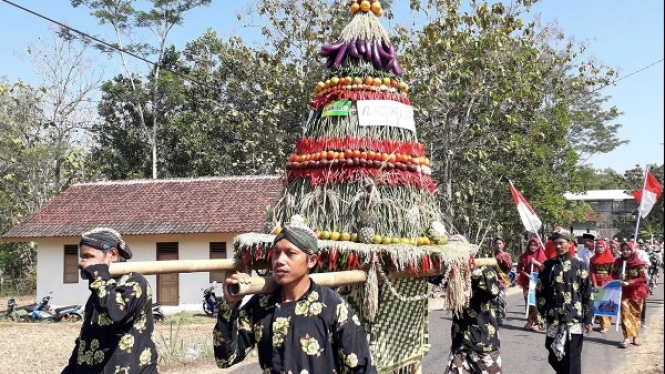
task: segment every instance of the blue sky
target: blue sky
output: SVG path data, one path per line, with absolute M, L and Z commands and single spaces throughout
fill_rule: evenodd
M 664 16 L 663 1 L 655 0 L 620 1 L 616 0 L 545 0 L 533 7 L 532 14 L 540 13 L 542 22 L 556 21 L 568 37 L 573 36 L 576 41 L 585 41 L 588 45 L 588 55 L 617 69 L 622 77 L 664 58 Z M 616 120 L 623 125 L 619 133 L 619 138 L 631 140 L 629 144 L 622 146 L 610 153 L 593 156 L 588 162 L 595 168 L 612 168 L 620 172 L 640 164 L 664 163 L 664 76 L 664 63 L 660 62 L 648 69 L 619 81 L 616 85 L 604 89 L 602 93 L 612 97 L 607 105 L 615 105 L 624 114 Z M 19 79 L 32 84 L 38 83 L 27 62 L 19 57 L 30 43 L 34 43 L 38 37 L 49 37 L 47 22 L 0 1 L 0 22 L 4 27 L 5 32 L 0 45 L 0 74 L 12 81 Z M 169 42 L 179 47 L 199 36 L 206 28 L 213 28 L 223 37 L 237 35 L 248 41 L 260 42 L 259 27 L 245 28 L 236 18 L 236 11 L 246 9 L 252 0 L 214 0 L 212 5 L 189 13 L 183 27 L 174 29 Z M 96 20 L 87 14 L 86 9 L 73 9 L 68 0 L 11 0 L 18 4 L 80 29 L 110 40 L 108 29 L 98 26 Z M 119 64 L 100 55 L 99 62 L 109 75 L 119 72 Z M 397 14 L 408 6 L 407 0 L 395 0 Z M 389 31 L 391 25 L 385 24 Z

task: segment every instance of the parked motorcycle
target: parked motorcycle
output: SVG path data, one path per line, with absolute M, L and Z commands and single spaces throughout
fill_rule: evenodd
M 214 289 L 217 284 L 215 280 L 210 287 L 203 289 L 203 310 L 206 315 L 211 316 L 218 312 L 217 304 L 222 299 L 214 294 Z
M 83 305 L 71 305 L 60 307 L 54 309 L 50 307 L 49 302 L 53 298 L 49 295 L 43 297 L 41 301 L 24 316 L 24 321 L 27 322 L 43 321 L 52 322 L 59 322 L 64 321 L 77 322 L 83 319 Z
M 159 323 L 163 323 L 165 320 L 165 316 L 162 311 L 162 307 L 161 303 L 153 303 L 152 306 L 152 313 L 154 322 Z

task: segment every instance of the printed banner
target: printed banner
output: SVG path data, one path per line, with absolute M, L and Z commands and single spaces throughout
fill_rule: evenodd
M 536 287 L 538 279 L 538 273 L 532 271 L 529 285 L 529 289 L 527 301 L 527 305 L 530 306 L 530 305 L 537 306 L 535 292 L 536 294 Z
M 352 102 L 348 100 L 338 100 L 340 101 L 335 101 L 325 105 L 322 111 L 321 117 L 323 118 L 333 116 L 348 116 L 350 110 Z
M 413 108 L 409 105 L 389 100 L 360 100 L 356 103 L 358 112 L 359 125 L 368 127 L 371 126 L 385 126 L 402 128 L 415 133 L 415 125 Z
M 597 289 L 594 294 L 594 316 L 608 316 L 616 318 L 618 317 L 620 309 L 621 297 L 621 280 L 616 280 L 606 284 L 602 287 Z

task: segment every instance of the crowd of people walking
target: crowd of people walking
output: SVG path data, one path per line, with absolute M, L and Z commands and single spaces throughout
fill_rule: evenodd
M 593 295 L 611 282 L 619 282 L 621 294 L 618 316 L 624 338 L 618 345 L 619 349 L 641 345 L 640 329 L 645 329 L 646 299 L 657 285 L 658 271 L 663 268 L 663 244 L 652 240 L 612 239 L 596 238 L 592 233 L 584 233 L 580 239 L 582 247 L 577 250 L 577 240 L 561 227 L 557 227 L 544 244 L 536 235 L 529 239 L 524 250 L 517 261 L 516 283 L 522 290 L 526 307 L 526 320 L 525 329 L 544 332 L 549 363 L 557 374 L 581 374 L 583 337 L 592 333 L 597 323 L 600 334 L 607 334 L 612 322 L 610 316 L 595 316 Z M 495 270 L 499 281 L 495 284 L 498 292 L 490 301 L 492 318 L 485 316 L 483 321 L 492 321 L 493 328 L 485 329 L 478 327 L 480 331 L 499 329 L 505 316 L 506 304 L 505 290 L 509 286 L 504 282 L 513 266 L 511 256 L 506 250 L 506 239 L 502 236 L 496 236 L 492 242 L 497 263 Z M 468 370 L 459 370 L 460 364 L 449 365 L 445 373 L 497 373 L 496 366 L 491 366 L 495 370 L 475 371 L 470 360 L 467 364 Z M 496 363 L 500 344 L 497 333 L 491 350 L 493 359 L 485 361 Z M 529 303 L 530 291 L 535 294 L 535 303 Z M 487 278 L 488 272 L 479 272 L 477 276 Z M 537 282 L 534 290 L 534 283 L 532 275 L 537 275 Z M 453 345 L 451 354 L 461 349 Z M 472 312 L 473 315 L 481 315 L 480 311 Z M 477 337 L 476 341 L 483 341 L 483 337 Z M 490 284 L 486 281 L 481 284 Z

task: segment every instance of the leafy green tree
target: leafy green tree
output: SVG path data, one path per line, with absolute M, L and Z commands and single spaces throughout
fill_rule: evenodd
M 151 168 L 153 179 L 158 177 L 158 162 L 157 141 L 160 128 L 169 124 L 168 111 L 164 102 L 167 87 L 160 87 L 161 65 L 148 63 L 151 85 L 141 85 L 140 75 L 130 67 L 125 50 L 139 55 L 147 62 L 153 57 L 162 62 L 167 51 L 167 40 L 174 27 L 183 24 L 185 15 L 189 10 L 210 4 L 211 0 L 149 0 L 151 7 L 145 11 L 137 8 L 134 0 L 71 0 L 72 7 L 85 6 L 91 10 L 91 14 L 98 19 L 100 23 L 111 26 L 116 38 L 115 47 L 119 48 L 124 72 L 121 79 L 131 87 L 132 100 L 125 103 L 133 106 L 132 110 L 139 122 L 144 140 L 150 146 L 152 163 Z M 134 38 L 134 34 L 149 30 L 156 38 L 155 44 L 151 44 Z M 115 53 L 117 49 L 110 49 L 106 46 L 98 45 L 98 47 L 110 53 Z
M 579 47 L 570 41 L 559 47 L 556 42 L 565 39 L 561 31 L 531 23 L 525 24 L 523 20 L 529 9 L 530 2 L 516 2 L 511 8 L 499 3 L 471 2 L 472 12 L 461 12 L 459 1 L 412 1 L 410 6 L 428 21 L 422 29 L 398 28 L 400 49 L 405 52 L 402 59 L 405 73 L 411 80 L 411 99 L 418 112 L 419 134 L 431 151 L 435 174 L 440 182 L 442 203 L 453 226 L 477 243 L 492 232 L 523 232 L 522 226 L 511 200 L 505 180 L 511 179 L 546 223 L 568 222 L 583 213 L 581 208 L 564 200 L 563 193 L 583 189 L 576 171 L 584 153 L 607 152 L 621 142 L 616 137 L 617 126 L 607 124 L 619 114 L 615 109 L 605 111 L 598 103 L 604 99 L 592 90 L 610 81 L 616 73 L 606 66 L 591 66 L 592 61 L 578 61 Z M 591 136 L 590 144 L 577 143 L 572 137 Z
M 83 166 L 82 154 L 56 137 L 52 136 L 52 126 L 48 125 L 44 126 L 43 99 L 44 91 L 24 84 L 19 81 L 12 84 L 5 79 L 0 79 L 0 177 L 0 232 L 5 233 L 12 227 L 37 210 L 68 184 L 57 186 L 55 182 L 58 174 L 67 183 L 76 180 Z M 0 242 L 0 269 L 4 277 L 11 280 L 5 287 L 19 286 L 13 292 L 27 292 L 34 288 L 34 269 L 36 257 L 36 249 L 33 245 Z M 55 168 L 56 160 L 60 160 L 60 169 Z

